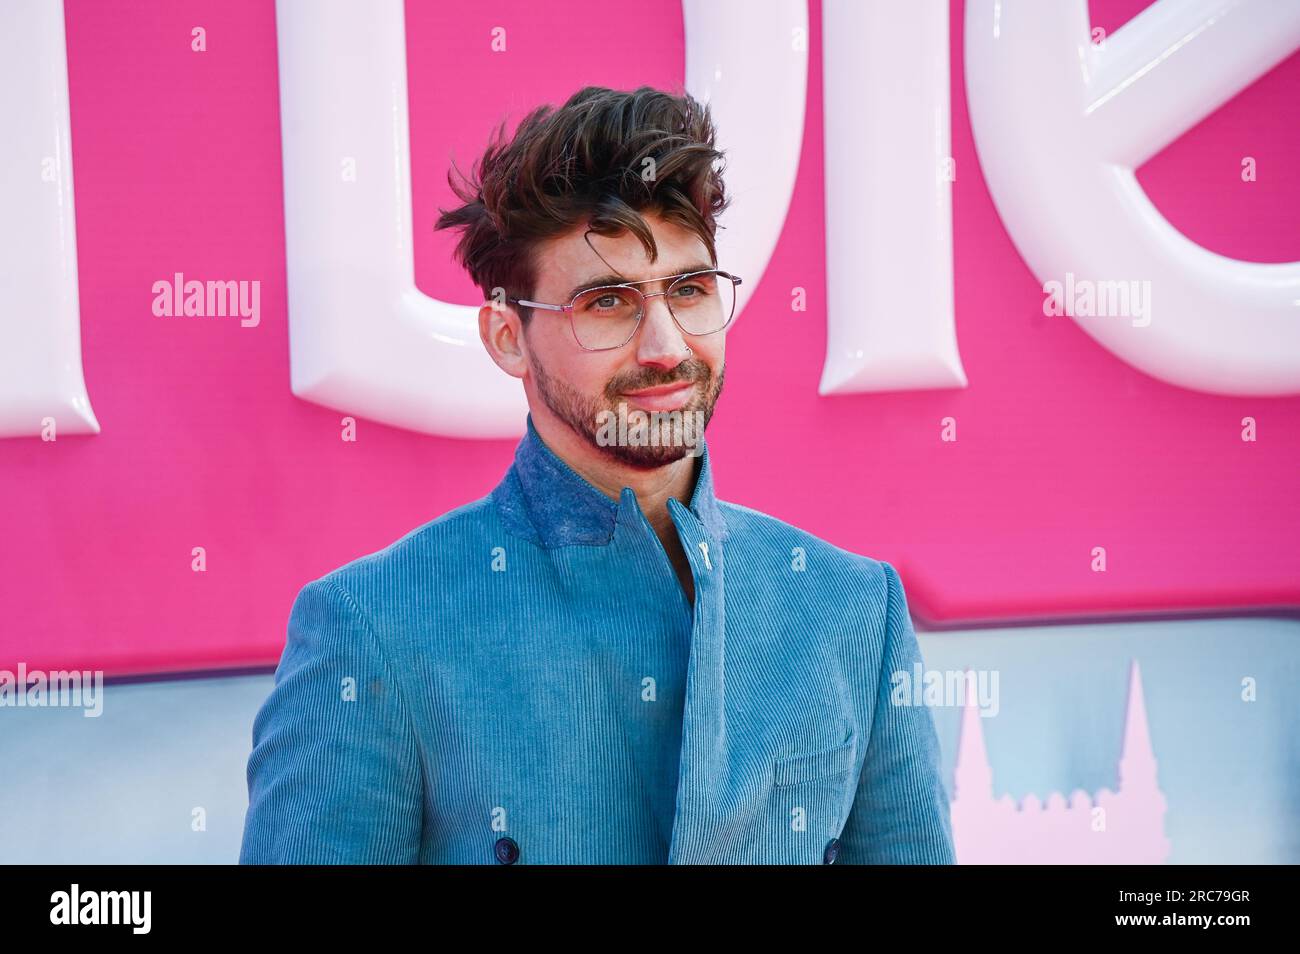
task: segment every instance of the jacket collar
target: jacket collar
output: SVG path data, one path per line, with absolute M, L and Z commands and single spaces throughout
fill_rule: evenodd
M 504 518 L 518 528 L 527 525 L 543 547 L 609 544 L 619 521 L 635 520 L 639 504 L 631 487 L 623 487 L 618 501 L 613 500 L 579 474 L 545 444 L 536 430 L 529 412 L 526 423 L 526 432 L 517 447 L 512 467 L 493 494 Z M 714 489 L 708 442 L 701 436 L 702 451 L 699 456 L 695 486 L 687 509 L 715 539 L 726 540 L 728 532 Z M 682 504 L 674 499 L 669 501 L 670 513 Z

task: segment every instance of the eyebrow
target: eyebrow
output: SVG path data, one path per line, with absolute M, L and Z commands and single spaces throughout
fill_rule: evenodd
M 566 301 L 570 301 L 579 294 L 585 291 L 602 286 L 627 284 L 630 280 L 624 276 L 612 274 L 606 274 L 589 279 L 574 287 L 568 294 Z M 687 266 L 667 276 L 642 280 L 634 280 L 638 283 L 646 283 L 660 280 L 664 278 L 704 271 L 714 270 L 715 266 L 711 263 L 706 262 Z

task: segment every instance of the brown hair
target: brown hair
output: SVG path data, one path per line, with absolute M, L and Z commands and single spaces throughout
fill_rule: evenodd
M 536 108 L 521 121 L 511 142 L 506 143 L 504 121 L 485 150 L 472 181 L 454 166 L 447 176 L 452 190 L 466 204 L 451 210 L 442 210 L 434 228 L 464 227 L 454 255 L 489 300 L 499 287 L 511 298 L 532 298 L 537 280 L 533 251 L 538 243 L 586 222 L 594 233 L 611 237 L 631 229 L 653 262 L 658 254 L 653 235 L 640 213 L 647 210 L 696 233 L 704 241 L 713 262 L 717 261 L 714 237 L 717 216 L 728 206 L 721 171 L 713 166 L 724 154 L 714 148 L 716 131 L 708 108 L 684 92 L 677 96 L 645 85 L 631 92 L 588 86 L 577 92 L 557 111 L 548 104 Z M 527 323 L 533 309 L 517 305 L 521 320 Z

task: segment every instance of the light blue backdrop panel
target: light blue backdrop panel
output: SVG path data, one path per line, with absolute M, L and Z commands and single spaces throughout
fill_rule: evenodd
M 919 633 L 927 670 L 997 670 L 999 714 L 982 720 L 995 797 L 1116 788 L 1130 658 L 1139 660 L 1160 787 L 1169 801 L 1164 830 L 1172 843 L 1171 863 L 1300 863 L 1300 620 L 1253 618 Z M 0 863 L 235 863 L 247 804 L 245 773 L 254 716 L 273 684 L 270 674 L 111 685 L 105 688 L 104 712 L 94 719 L 73 708 L 0 708 L 0 757 L 6 784 L 0 787 Z M 960 712 L 954 708 L 934 708 L 949 784 L 956 754 Z M 1257 701 L 1241 701 L 1245 676 L 1257 682 Z M 194 831 L 196 809 L 204 814 L 206 829 Z
M 1052 791 L 1118 789 L 1117 768 L 1122 747 L 1130 659 L 1138 660 L 1159 786 L 1166 798 L 1165 833 L 1171 843 L 1170 863 L 1300 863 L 1300 620 L 1259 617 L 1251 618 L 988 630 L 958 634 L 918 634 L 927 668 L 998 670 L 1000 713 L 981 720 L 996 799 L 1007 793 L 1018 800 L 1033 792 L 1043 799 Z M 956 710 L 934 709 L 950 780 L 961 724 Z M 1243 701 L 1242 680 L 1255 680 L 1256 702 Z

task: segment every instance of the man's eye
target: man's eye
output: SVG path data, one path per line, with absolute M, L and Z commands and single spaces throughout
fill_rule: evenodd
M 603 313 L 620 313 L 633 307 L 631 297 L 617 292 L 607 292 L 597 295 L 593 295 L 580 304 L 583 311 Z

